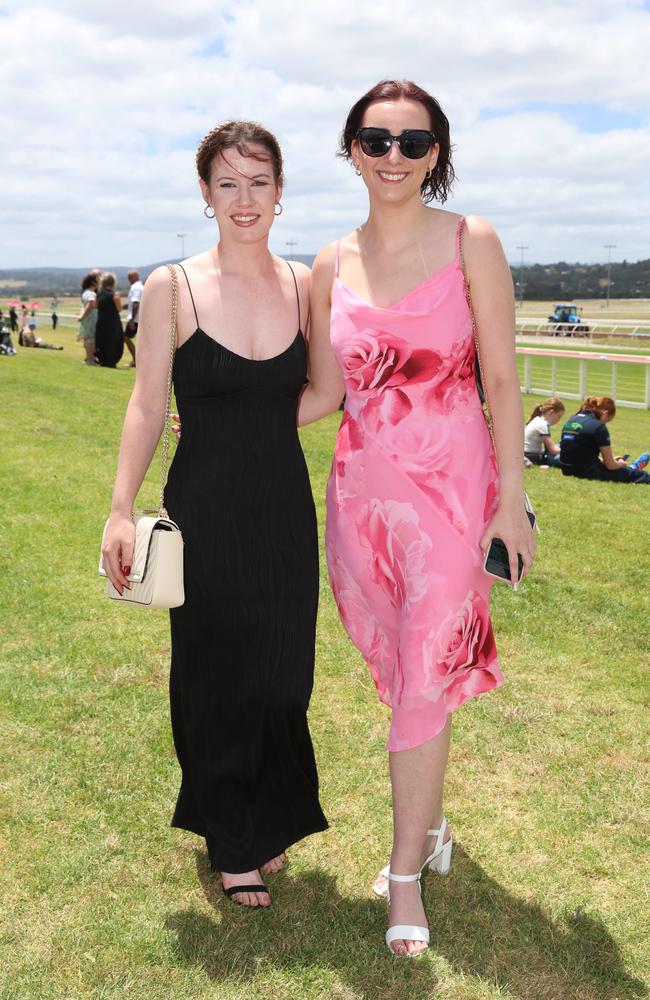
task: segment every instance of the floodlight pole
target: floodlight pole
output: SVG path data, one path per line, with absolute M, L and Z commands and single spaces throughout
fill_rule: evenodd
M 178 233 L 177 236 L 181 241 L 181 249 L 182 247 L 181 255 L 181 259 L 185 259 L 185 237 L 189 234 L 182 233 Z
M 528 245 L 519 245 L 515 248 L 521 251 L 520 263 L 519 296 L 519 305 L 521 310 L 523 307 L 523 293 L 524 287 L 523 278 L 524 256 L 524 251 L 530 248 Z
M 611 250 L 616 248 L 617 245 L 613 244 L 604 244 L 604 248 L 608 249 L 608 260 L 607 281 L 606 304 L 606 308 L 609 309 L 610 301 L 611 270 Z
M 290 255 L 292 255 L 293 248 L 297 246 L 298 245 L 297 241 L 291 240 L 287 241 L 286 241 L 285 245 L 290 248 L 289 251 Z

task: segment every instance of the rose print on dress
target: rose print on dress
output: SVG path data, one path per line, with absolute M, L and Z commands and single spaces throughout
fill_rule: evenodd
M 446 516 L 457 531 L 462 534 L 467 530 L 468 525 L 464 502 L 466 489 L 466 477 L 456 472 L 453 454 L 454 447 L 459 447 L 452 440 L 449 426 L 443 420 L 418 422 L 407 420 L 384 432 L 386 452 L 401 473 L 407 475 L 418 488 Z
M 358 496 L 363 484 L 363 434 L 357 422 L 346 412 L 340 425 L 336 441 L 335 458 L 331 475 L 334 492 L 338 508 L 342 509 L 347 500 L 352 500 Z
M 392 675 L 392 667 L 396 658 L 396 642 L 391 642 L 385 630 L 381 628 L 370 606 L 359 585 L 348 571 L 342 559 L 337 556 L 332 545 L 328 543 L 327 550 L 329 575 L 333 593 L 341 619 L 348 634 L 367 662 L 371 664 L 376 682 L 388 672 L 383 682 L 384 687 L 389 687 Z
M 347 340 L 340 348 L 340 358 L 344 378 L 351 391 L 365 395 L 368 401 L 367 407 L 381 411 L 375 414 L 375 424 L 398 422 L 410 413 L 412 405 L 407 392 L 402 390 L 401 386 L 414 385 L 433 378 L 443 361 L 436 351 L 425 349 L 415 350 L 405 341 L 386 332 L 364 329 Z
M 454 342 L 450 351 L 442 357 L 443 363 L 427 397 L 426 403 L 433 410 L 450 412 L 455 408 L 465 406 L 469 403 L 478 403 L 475 368 L 475 347 L 472 339 L 465 337 Z
M 441 624 L 432 629 L 423 644 L 423 657 L 429 680 L 434 685 L 442 685 L 447 710 L 455 708 L 472 695 L 492 689 L 498 682 L 498 676 L 492 668 L 496 666 L 496 647 L 486 602 L 478 592 L 472 590 L 461 604 L 449 613 Z
M 408 609 L 425 595 L 427 587 L 425 559 L 432 546 L 431 538 L 419 527 L 419 517 L 412 504 L 388 500 L 372 499 L 362 507 L 356 519 L 359 541 L 368 551 L 370 578 L 385 592 L 394 608 Z

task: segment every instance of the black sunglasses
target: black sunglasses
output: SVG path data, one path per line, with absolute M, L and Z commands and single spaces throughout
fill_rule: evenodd
M 411 129 L 404 130 L 399 136 L 393 136 L 387 128 L 365 127 L 359 130 L 356 137 L 363 152 L 370 157 L 380 157 L 386 155 L 391 149 L 393 142 L 397 142 L 403 156 L 410 159 L 419 159 L 425 156 L 430 150 L 435 141 L 435 135 L 431 130 Z

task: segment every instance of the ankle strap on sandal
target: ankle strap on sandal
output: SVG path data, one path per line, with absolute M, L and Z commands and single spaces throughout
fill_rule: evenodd
M 403 875 L 395 874 L 389 870 L 387 878 L 391 881 L 399 882 L 404 883 L 415 882 L 419 882 L 421 878 L 421 872 L 411 875 Z
M 437 838 L 434 846 L 433 853 L 437 853 L 442 847 L 444 838 L 447 828 L 447 822 L 445 817 L 443 815 L 440 827 L 436 829 L 431 828 L 427 830 L 427 836 L 431 837 L 435 836 Z

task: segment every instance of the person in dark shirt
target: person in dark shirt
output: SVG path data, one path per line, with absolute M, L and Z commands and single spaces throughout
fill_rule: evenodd
M 609 397 L 590 397 L 584 401 L 577 413 L 569 418 L 563 427 L 560 445 L 560 464 L 563 474 L 582 478 L 604 480 L 617 482 L 650 484 L 650 475 L 640 470 L 628 466 L 625 460 L 612 454 L 610 435 L 606 425 L 613 419 L 616 413 L 616 403 Z

